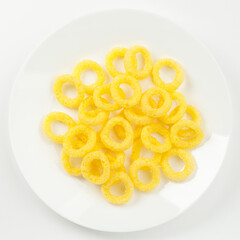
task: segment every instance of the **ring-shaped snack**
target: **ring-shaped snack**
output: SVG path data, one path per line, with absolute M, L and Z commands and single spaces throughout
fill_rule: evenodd
M 76 125 L 75 121 L 68 115 L 62 112 L 50 112 L 46 117 L 43 122 L 43 130 L 47 137 L 53 141 L 54 142 L 58 143 L 62 143 L 66 133 L 62 135 L 57 135 L 52 131 L 51 126 L 52 121 L 56 121 L 61 122 L 67 125 L 68 129 L 68 130 L 72 127 Z
M 173 60 L 169 58 L 164 58 L 166 59 L 160 59 L 156 61 L 153 67 L 152 74 L 153 79 L 153 83 L 157 86 L 162 88 L 170 92 L 172 92 L 178 89 L 178 88 L 182 83 L 184 79 L 184 72 L 180 64 Z M 159 71 L 161 67 L 166 66 L 167 66 L 173 68 L 175 71 L 175 76 L 174 80 L 170 83 L 165 83 L 160 76 Z
M 109 116 L 109 112 L 100 110 L 92 110 L 91 112 L 92 114 L 87 114 L 86 108 L 90 106 L 95 106 L 94 101 L 92 96 L 88 96 L 90 97 L 85 98 L 80 105 L 78 111 L 78 115 L 79 121 L 85 124 L 95 126 L 103 123 L 106 122 Z M 93 114 L 94 112 L 96 114 Z
M 75 167 L 71 165 L 70 161 L 70 157 L 63 149 L 62 152 L 62 157 L 61 155 L 62 164 L 66 172 L 70 174 L 70 175 L 77 176 L 81 175 L 81 167 Z
M 97 63 L 91 60 L 83 60 L 83 61 L 78 63 L 74 69 L 72 75 L 77 77 L 78 78 L 77 81 L 80 85 L 84 87 L 85 92 L 88 94 L 92 94 L 95 88 L 103 84 L 105 80 L 105 75 L 104 71 L 101 66 Z M 88 70 L 91 69 L 97 74 L 97 78 L 95 82 L 93 84 L 89 85 L 84 85 L 81 79 L 81 76 L 84 70 Z
M 95 147 L 96 143 L 96 134 L 94 130 L 93 130 L 89 127 L 83 124 L 81 124 L 71 128 L 67 133 L 64 139 L 63 144 L 64 151 L 70 156 L 75 157 L 82 157 L 87 153 L 91 151 Z M 83 135 L 87 137 L 87 140 L 85 144 L 79 148 L 74 148 L 73 139 L 78 137 L 79 135 Z
M 124 66 L 126 70 L 127 73 L 139 80 L 146 78 L 150 75 L 152 68 L 153 64 L 152 62 L 151 55 L 147 49 L 145 47 L 141 46 L 133 46 L 133 47 L 129 49 L 126 53 L 124 57 Z M 139 70 L 137 69 L 136 58 L 136 54 L 137 54 L 140 53 L 143 55 L 144 61 L 144 65 L 143 69 Z
M 197 125 L 201 126 L 201 124 L 202 120 L 201 115 L 197 108 L 189 104 L 188 103 L 186 110 L 186 112 L 185 113 L 191 116 L 193 123 L 194 121 Z M 182 129 L 180 130 L 179 130 L 178 134 L 180 137 L 187 138 L 193 137 L 195 133 L 193 130 L 189 129 Z
M 103 152 L 99 151 L 93 151 L 84 156 L 81 166 L 82 176 L 86 179 L 92 183 L 97 184 L 99 185 L 104 183 L 109 179 L 110 173 L 110 166 L 109 161 L 107 157 Z M 98 161 L 101 169 L 102 170 L 101 174 L 94 174 L 94 171 L 92 171 L 92 167 L 93 167 L 92 163 L 96 162 L 94 161 Z
M 172 95 L 171 96 L 172 100 L 177 100 L 179 104 L 177 107 L 176 107 L 168 114 L 163 115 L 160 119 L 164 124 L 168 124 L 170 125 L 175 123 L 181 119 L 184 115 L 186 111 L 187 107 L 187 104 L 184 95 L 178 92 L 174 92 L 170 94 Z
M 115 77 L 111 84 L 110 89 L 111 95 L 115 102 L 121 106 L 121 107 L 128 108 L 132 107 L 136 105 L 140 102 L 142 91 L 142 89 L 138 81 L 134 78 L 130 76 L 126 75 L 117 75 L 119 76 Z M 123 97 L 120 91 L 119 90 L 121 84 L 125 84 L 123 83 L 130 85 L 133 91 L 133 95 L 129 98 Z
M 63 105 L 70 108 L 75 108 L 79 106 L 84 97 L 84 89 L 81 85 L 77 84 L 77 78 L 68 74 L 67 74 L 60 76 L 55 80 L 53 88 L 54 93 L 58 101 Z M 62 88 L 65 83 L 69 83 L 73 84 L 77 91 L 78 92 L 76 97 L 74 98 L 70 98 L 64 95 Z
M 170 94 L 165 90 L 161 88 L 157 87 L 153 87 L 153 88 L 148 89 L 143 95 L 141 99 L 141 108 L 144 113 L 151 117 L 156 117 L 160 118 L 161 117 L 169 111 L 171 107 L 172 101 Z M 154 104 L 148 100 L 155 95 L 160 95 L 161 98 L 163 98 L 163 103 L 159 106 L 156 108 L 152 106 Z
M 113 117 L 115 118 L 111 118 L 106 124 L 102 130 L 100 136 L 103 143 L 106 147 L 113 151 L 119 152 L 127 150 L 132 144 L 133 142 L 133 130 L 129 122 L 122 117 Z M 111 130 L 117 125 L 118 125 L 122 126 L 125 132 L 125 137 L 122 142 L 117 142 L 111 139 L 110 134 Z
M 146 126 L 142 129 L 141 138 L 142 142 L 147 149 L 153 152 L 160 153 L 166 152 L 167 151 L 171 148 L 172 144 L 171 143 L 168 129 L 164 127 L 161 123 L 153 123 Z M 164 141 L 162 145 L 159 141 L 152 141 L 150 137 L 151 136 L 150 134 L 152 133 L 155 132 L 164 137 Z
M 163 154 L 162 158 L 160 162 L 160 166 L 163 172 L 168 179 L 175 181 L 183 181 L 187 179 L 192 173 L 194 169 L 195 165 L 194 159 L 192 155 L 187 151 L 182 149 L 172 148 L 171 150 Z M 185 165 L 183 170 L 178 172 L 175 172 L 172 168 L 169 163 L 169 158 L 172 156 L 177 156 L 184 161 Z
M 134 188 L 134 186 L 130 178 L 125 172 L 121 171 L 113 171 L 115 172 L 111 172 L 111 174 L 109 180 L 101 186 L 101 190 L 106 200 L 113 204 L 121 205 L 127 203 L 131 198 L 133 194 Z M 123 182 L 125 186 L 125 193 L 122 195 L 121 196 L 113 195 L 110 190 L 113 185 L 120 183 L 121 182 Z
M 181 120 L 172 126 L 170 130 L 170 137 L 172 144 L 179 148 L 186 149 L 192 148 L 200 144 L 202 141 L 204 137 L 204 135 L 203 131 L 199 125 L 192 121 L 187 119 L 182 119 L 184 120 Z M 181 129 L 189 129 L 194 131 L 196 133 L 190 138 L 183 138 L 178 135 L 180 134 L 178 134 Z
M 139 190 L 145 192 L 153 190 L 159 184 L 161 177 L 160 172 L 160 168 L 158 167 L 156 167 L 156 165 L 151 159 L 145 158 L 140 158 L 132 163 L 129 168 L 129 173 L 130 177 L 133 182 L 134 186 Z M 144 183 L 139 180 L 138 175 L 138 171 L 146 168 L 151 171 L 152 175 L 152 181 L 149 183 Z

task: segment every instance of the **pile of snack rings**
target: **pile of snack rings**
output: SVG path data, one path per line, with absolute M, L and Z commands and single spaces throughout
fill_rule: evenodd
M 132 198 L 134 187 L 143 192 L 151 191 L 159 184 L 161 177 L 161 171 L 170 181 L 184 181 L 192 174 L 195 164 L 194 159 L 190 152 L 186 150 L 195 147 L 200 144 L 204 137 L 201 127 L 201 117 L 199 112 L 194 106 L 187 104 L 184 95 L 176 91 L 184 80 L 184 72 L 179 63 L 169 58 L 159 59 L 153 64 L 149 51 L 144 46 L 134 46 L 128 49 L 121 47 L 114 48 L 107 54 L 105 65 L 108 72 L 113 79 L 110 84 L 105 84 L 105 72 L 99 64 L 90 60 L 84 60 L 77 64 L 72 74 L 59 76 L 55 81 L 53 89 L 57 100 L 66 107 L 78 109 L 78 120 L 77 124 L 69 115 L 62 112 L 53 112 L 47 115 L 43 124 L 43 129 L 46 135 L 53 141 L 63 145 L 62 156 L 62 164 L 66 172 L 74 176 L 80 176 L 95 184 L 101 185 L 101 191 L 108 202 L 115 204 L 125 204 Z M 173 81 L 166 84 L 160 76 L 159 71 L 162 66 L 167 66 L 175 70 L 175 77 Z M 81 80 L 82 71 L 89 69 L 94 70 L 97 76 L 95 83 L 86 86 Z M 55 135 L 51 129 L 51 121 L 58 121 L 67 125 L 68 131 L 63 135 Z M 184 161 L 184 169 L 178 172 L 174 171 L 168 161 L 171 156 L 176 156 Z M 70 83 L 74 85 L 78 93 L 75 98 L 70 98 L 64 95 L 62 88 L 65 83 Z M 151 75 L 154 86 L 143 93 L 139 82 Z M 139 170 L 150 171 L 152 177 L 150 183 L 143 183 L 138 176 Z M 119 196 L 111 193 L 111 187 L 121 182 L 125 185 L 125 192 Z M 113 61 L 117 58 L 123 58 L 125 73 L 119 72 L 114 66 Z M 142 146 L 154 153 L 153 159 L 140 157 Z M 124 166 L 125 160 L 125 151 L 132 147 L 129 170 Z M 120 84 L 128 84 L 134 93 L 128 99 Z M 81 167 L 76 167 L 71 165 L 71 157 L 81 158 Z M 144 65 L 139 71 L 136 54 L 142 54 L 144 61 Z M 164 140 L 162 144 L 150 134 L 156 133 L 163 136 Z M 90 127 L 99 125 L 102 127 L 99 131 L 95 131 Z M 107 100 L 102 96 L 106 94 L 112 97 L 112 101 Z M 171 110 L 173 101 L 179 104 Z M 186 113 L 192 120 L 183 119 Z M 157 101 L 153 97 L 157 96 L 161 100 Z

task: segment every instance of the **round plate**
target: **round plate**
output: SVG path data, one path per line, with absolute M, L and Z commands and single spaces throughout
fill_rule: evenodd
M 21 70 L 14 85 L 11 99 L 9 125 L 12 145 L 16 160 L 25 178 L 34 191 L 49 207 L 62 216 L 79 225 L 98 230 L 113 232 L 122 232 L 142 230 L 161 224 L 174 218 L 185 210 L 200 197 L 214 179 L 222 163 L 227 149 L 231 128 L 231 102 L 224 76 L 213 58 L 203 46 L 175 24 L 155 14 L 132 10 L 113 10 L 93 14 L 83 17 L 63 27 L 48 38 L 34 51 Z M 122 206 L 110 205 L 101 194 L 99 187 L 91 184 L 85 180 L 68 175 L 62 167 L 60 158 L 61 146 L 52 142 L 42 133 L 42 122 L 47 113 L 54 111 L 64 111 L 76 119 L 76 111 L 61 106 L 57 101 L 52 90 L 54 80 L 59 75 L 72 72 L 77 62 L 87 58 L 97 61 L 103 66 L 106 54 L 112 47 L 119 46 L 129 47 L 137 44 L 147 46 L 151 53 L 154 61 L 163 57 L 171 57 L 180 62 L 186 72 L 185 81 L 179 90 L 186 95 L 187 101 L 197 107 L 202 114 L 205 139 L 203 144 L 192 151 L 197 165 L 197 171 L 190 180 L 183 183 L 169 182 L 162 176 L 162 182 L 153 192 L 143 193 L 136 191 L 130 202 Z M 151 85 L 145 85 L 146 89 Z

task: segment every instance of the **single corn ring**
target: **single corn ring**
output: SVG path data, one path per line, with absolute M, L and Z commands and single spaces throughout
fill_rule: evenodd
M 155 87 L 147 90 L 143 95 L 141 101 L 141 108 L 144 113 L 151 117 L 157 117 L 159 118 L 163 116 L 169 111 L 171 107 L 172 101 L 170 94 L 165 90 L 161 88 L 157 87 Z M 152 106 L 153 102 L 148 99 L 155 95 L 159 95 L 163 98 L 163 102 L 161 106 L 157 108 L 156 108 Z
M 184 79 L 184 72 L 180 64 L 173 60 L 169 58 L 165 58 L 167 59 L 160 59 L 156 61 L 153 67 L 152 74 L 153 79 L 153 83 L 157 86 L 163 88 L 168 91 L 171 92 L 172 92 L 178 89 L 178 88 L 182 83 Z M 161 78 L 159 74 L 159 71 L 162 66 L 168 66 L 174 69 L 175 71 L 175 76 L 174 80 L 170 83 L 165 83 Z
M 121 107 L 120 105 L 116 103 L 112 104 L 106 101 L 101 96 L 101 95 L 106 94 L 110 94 L 110 84 L 105 84 L 96 88 L 93 93 L 93 99 L 96 106 L 100 109 L 106 111 L 115 111 L 120 109 Z M 125 97 L 125 94 L 121 88 L 119 88 L 120 93 L 123 98 Z
M 43 130 L 47 137 L 53 141 L 57 143 L 62 143 L 66 133 L 63 135 L 58 135 L 54 134 L 51 128 L 51 125 L 52 121 L 56 121 L 61 122 L 67 125 L 68 129 L 68 130 L 72 127 L 76 125 L 75 121 L 68 115 L 64 113 L 60 112 L 51 112 L 53 113 L 49 113 L 44 120 L 43 125 Z
M 188 103 L 186 110 L 186 114 L 190 115 L 192 119 L 192 121 L 196 123 L 197 125 L 201 126 L 201 124 L 202 120 L 201 115 L 197 108 L 189 104 Z M 178 133 L 179 136 L 185 138 L 190 138 L 194 136 L 195 132 L 191 129 L 180 129 Z
M 186 111 L 187 107 L 187 104 L 184 95 L 178 92 L 173 92 L 171 95 L 172 100 L 177 100 L 179 104 L 178 106 L 173 109 L 170 113 L 171 114 L 166 114 L 161 117 L 160 119 L 164 124 L 168 124 L 170 125 L 175 123 L 181 119 L 184 115 Z
M 141 138 L 140 138 L 136 140 L 135 140 L 132 147 L 131 160 L 131 162 L 133 162 L 142 157 L 141 155 L 140 157 L 141 150 L 144 145 L 143 144 Z M 158 166 L 160 164 L 161 154 L 157 153 L 154 153 L 154 155 L 153 159 L 148 158 L 152 161 Z M 150 136 L 150 141 L 154 144 L 156 144 L 157 140 L 154 137 Z
M 92 183 L 97 184 L 102 184 L 106 182 L 109 178 L 110 174 L 110 165 L 107 157 L 103 152 L 99 151 L 95 151 L 89 153 L 83 158 L 81 166 L 82 173 L 83 177 Z M 93 174 L 92 169 L 92 163 L 97 160 L 101 161 L 100 162 L 100 166 L 102 170 L 102 174 L 98 175 Z
M 134 188 L 134 186 L 129 176 L 125 173 L 121 171 L 116 171 L 112 172 L 108 181 L 101 186 L 101 190 L 106 200 L 113 204 L 121 205 L 127 203 L 131 198 L 133 194 Z M 125 192 L 123 195 L 119 196 L 113 195 L 110 190 L 112 186 L 120 182 L 123 182 L 125 186 Z
M 73 76 L 66 74 L 61 76 L 60 76 L 55 80 L 53 88 L 54 93 L 58 101 L 63 105 L 70 108 L 74 108 L 78 107 L 81 101 L 83 100 L 84 96 L 84 88 L 80 85 L 77 84 L 77 78 Z M 69 83 L 73 84 L 75 88 L 76 88 L 78 93 L 76 97 L 74 98 L 69 98 L 63 94 L 62 88 L 65 83 Z
M 93 126 L 101 124 L 107 121 L 107 120 L 109 116 L 109 112 L 100 110 L 91 110 L 96 112 L 93 112 L 97 114 L 94 117 L 94 113 L 91 117 L 88 113 L 87 115 L 86 108 L 90 106 L 95 106 L 94 103 L 93 97 L 92 96 L 88 96 L 90 97 L 85 98 L 80 105 L 78 111 L 78 117 L 80 122 L 89 125 L 93 125 Z
M 153 122 L 154 119 L 153 118 L 146 115 L 141 111 L 141 109 L 135 106 L 133 107 L 128 109 L 124 109 L 123 111 L 125 116 L 128 121 L 137 125 L 146 125 L 152 122 Z
M 141 87 L 138 81 L 134 78 L 130 76 L 126 75 L 117 75 L 119 76 L 115 77 L 111 84 L 110 89 L 111 95 L 115 102 L 121 106 L 121 107 L 128 108 L 132 107 L 136 105 L 140 102 L 142 91 Z M 125 97 L 121 96 L 121 92 L 119 90 L 121 84 L 125 84 L 124 83 L 128 84 L 133 90 L 133 95 L 129 98 L 128 99 Z
M 147 49 L 145 47 L 141 46 L 134 46 L 127 51 L 124 57 L 124 66 L 126 70 L 127 73 L 139 80 L 142 79 L 146 78 L 150 75 L 152 68 L 153 64 L 152 62 L 151 55 Z M 137 70 L 136 58 L 136 54 L 140 52 L 143 56 L 144 60 L 144 66 L 142 70 Z
M 73 157 L 82 157 L 87 153 L 89 152 L 95 147 L 96 143 L 96 134 L 94 130 L 87 126 L 82 124 L 76 126 L 71 128 L 66 135 L 63 142 L 64 151 L 69 155 Z M 72 140 L 81 134 L 87 136 L 87 141 L 82 147 L 78 148 L 79 149 L 74 148 Z
M 200 126 L 195 123 L 192 121 L 186 119 L 182 119 L 184 120 L 181 120 L 172 126 L 170 130 L 170 137 L 172 144 L 179 148 L 185 149 L 192 148 L 200 144 L 204 137 L 204 135 L 203 131 Z M 185 128 L 193 130 L 195 133 L 194 137 L 190 138 L 181 138 L 178 133 L 182 129 L 187 129 Z
M 119 75 L 126 74 L 118 71 L 117 71 L 113 64 L 114 59 L 117 58 L 124 58 L 125 55 L 128 50 L 127 48 L 120 47 L 116 47 L 109 51 L 106 57 L 105 62 L 105 66 L 107 70 L 112 77 L 117 77 L 115 76 Z M 133 61 L 134 66 L 137 67 L 137 62 L 136 57 Z
M 147 149 L 153 152 L 160 153 L 162 153 L 168 151 L 171 147 L 171 143 L 168 129 L 163 126 L 162 124 L 158 123 L 153 123 L 146 126 L 142 129 L 141 138 L 142 142 Z M 157 142 L 157 140 L 153 142 L 150 137 L 151 136 L 150 134 L 154 132 L 158 132 L 157 133 L 164 137 L 164 141 L 162 145 L 158 140 Z
M 133 142 L 133 130 L 129 122 L 122 117 L 113 117 L 115 118 L 111 118 L 104 127 L 100 134 L 102 142 L 108 148 L 113 151 L 119 152 L 127 150 L 132 144 Z M 125 137 L 122 142 L 117 142 L 111 139 L 110 134 L 111 131 L 114 126 L 115 126 L 118 125 L 122 126 L 125 132 Z
M 158 167 L 156 167 L 156 165 L 151 159 L 145 158 L 140 158 L 132 163 L 130 166 L 129 171 L 130 178 L 131 178 L 133 182 L 135 187 L 139 190 L 145 192 L 153 190 L 155 188 L 156 188 L 160 181 L 161 177 L 160 172 L 160 168 Z M 151 171 L 152 175 L 152 180 L 151 182 L 146 184 L 140 181 L 138 177 L 138 171 L 144 169 L 146 168 Z
M 105 80 L 105 74 L 101 66 L 97 63 L 91 60 L 83 60 L 83 61 L 78 63 L 74 69 L 73 73 L 72 75 L 77 77 L 78 79 L 78 83 L 83 86 L 86 93 L 91 95 L 95 88 L 103 84 Z M 89 70 L 87 69 L 92 69 L 97 74 L 97 78 L 94 84 L 88 85 L 83 84 L 82 79 L 81 81 L 81 76 L 84 70 Z
M 192 173 L 195 167 L 195 164 L 193 156 L 187 151 L 182 149 L 180 149 L 172 148 L 171 150 L 163 154 L 162 158 L 160 162 L 160 166 L 162 170 L 167 178 L 173 181 L 177 181 L 177 182 L 186 180 Z M 183 160 L 185 164 L 185 166 L 183 170 L 179 172 L 175 172 L 171 167 L 169 163 L 169 158 L 172 156 L 177 156 Z
M 62 164 L 66 172 L 70 174 L 70 175 L 77 176 L 81 175 L 81 167 L 75 167 L 71 165 L 70 161 L 70 157 L 63 149 L 62 151 L 62 155 L 61 160 L 62 158 Z

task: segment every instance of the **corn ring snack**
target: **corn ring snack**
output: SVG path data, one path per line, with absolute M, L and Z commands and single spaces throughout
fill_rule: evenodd
M 109 74 L 113 77 L 117 77 L 115 76 L 119 75 L 126 74 L 118 71 L 117 71 L 113 64 L 113 60 L 120 57 L 124 58 L 125 55 L 128 50 L 127 48 L 120 47 L 116 47 L 109 51 L 106 57 L 105 62 L 106 69 L 107 69 Z M 134 59 L 133 64 L 136 68 L 137 66 L 137 61 L 138 60 Z
M 91 95 L 95 88 L 103 84 L 105 80 L 105 74 L 101 66 L 97 63 L 91 60 L 83 60 L 83 61 L 78 63 L 74 69 L 72 75 L 77 77 L 78 79 L 78 83 L 83 86 L 86 93 Z M 94 84 L 88 85 L 83 84 L 82 79 L 81 81 L 81 76 L 84 70 L 88 70 L 86 69 L 92 69 L 97 74 L 97 78 Z
M 147 49 L 145 47 L 141 46 L 134 46 L 127 51 L 124 57 L 124 66 L 126 70 L 127 73 L 139 80 L 142 79 L 143 79 L 149 76 L 151 72 L 153 63 L 152 62 L 151 55 Z M 137 66 L 136 61 L 137 61 L 136 56 L 137 53 L 141 53 L 143 55 L 144 61 L 144 65 L 143 69 L 139 70 L 137 70 Z
M 66 133 L 63 135 L 55 135 L 51 129 L 51 125 L 52 121 L 58 121 L 63 123 L 67 125 L 68 129 L 76 125 L 75 121 L 68 115 L 64 113 L 60 112 L 50 112 L 46 117 L 43 122 L 43 130 L 46 136 L 54 142 L 58 143 L 62 143 Z
M 141 138 L 140 138 L 135 141 L 134 142 L 132 148 L 131 158 L 131 162 L 133 162 L 142 157 L 140 155 L 142 147 L 144 146 L 142 142 Z M 150 160 L 152 161 L 157 165 L 159 165 L 160 164 L 161 154 L 157 153 L 154 153 L 154 155 L 153 159 Z M 156 144 L 157 140 L 154 137 L 150 136 L 150 141 L 151 141 Z
M 70 157 L 63 149 L 62 151 L 62 164 L 66 172 L 70 174 L 70 175 L 77 176 L 81 175 L 81 167 L 75 167 L 70 164 Z
M 125 116 L 128 121 L 137 125 L 145 125 L 150 123 L 153 122 L 154 119 L 153 118 L 148 116 L 143 113 L 141 109 L 135 106 L 134 107 L 122 110 Z M 153 98 L 152 100 L 154 101 Z
M 96 143 L 96 134 L 94 130 L 87 126 L 82 124 L 76 126 L 71 128 L 66 135 L 63 142 L 64 151 L 69 155 L 73 157 L 82 157 L 87 153 L 89 152 L 95 147 Z M 84 135 L 87 137 L 87 141 L 86 142 L 82 147 L 78 148 L 74 148 L 72 141 L 73 139 L 80 135 L 80 134 Z
M 113 171 L 115 172 L 111 172 L 111 174 L 109 180 L 101 186 L 101 190 L 106 200 L 113 204 L 121 205 L 127 203 L 131 198 L 133 194 L 134 188 L 134 186 L 129 176 L 125 173 L 121 171 Z M 110 190 L 112 186 L 120 182 L 123 182 L 125 186 L 125 192 L 123 195 L 119 196 L 113 195 Z
M 96 106 L 100 109 L 106 111 L 115 111 L 120 109 L 122 107 L 116 103 L 112 104 L 106 101 L 101 96 L 101 95 L 106 94 L 110 94 L 110 84 L 105 84 L 96 88 L 93 93 L 93 99 Z M 122 98 L 125 98 L 125 94 L 121 88 L 119 88 L 119 92 L 120 92 Z
M 169 111 L 171 107 L 172 101 L 170 94 L 165 90 L 161 88 L 157 87 L 155 87 L 147 90 L 143 95 L 141 101 L 141 105 L 142 111 L 146 114 L 151 117 L 158 117 L 158 118 L 163 116 Z M 163 102 L 161 106 L 157 108 L 156 108 L 152 106 L 153 102 L 151 101 L 150 103 L 149 99 L 155 95 L 159 95 L 163 98 Z
M 186 119 L 182 119 L 184 120 L 181 120 L 172 126 L 170 130 L 170 137 L 172 144 L 179 148 L 185 149 L 192 148 L 200 144 L 204 137 L 204 135 L 203 131 L 200 126 L 195 123 L 192 121 Z M 190 138 L 181 138 L 178 134 L 178 132 L 182 129 L 190 129 L 194 131 L 195 133 L 194 137 Z
M 171 114 L 166 114 L 162 116 L 160 120 L 165 124 L 170 124 L 170 125 L 175 123 L 181 119 L 186 111 L 187 105 L 184 95 L 178 92 L 174 92 L 171 94 L 172 100 L 177 100 L 179 103 L 179 105 L 173 109 L 170 113 Z
M 133 182 L 135 187 L 139 190 L 145 192 L 153 190 L 159 184 L 161 176 L 160 173 L 160 168 L 158 167 L 156 167 L 156 165 L 151 159 L 145 158 L 140 158 L 132 163 L 130 166 L 129 171 L 130 178 L 131 178 Z M 138 171 L 147 168 L 152 174 L 152 180 L 151 182 L 146 184 L 140 181 L 138 177 Z
M 133 130 L 129 122 L 122 117 L 114 117 L 109 120 L 101 132 L 100 136 L 103 143 L 106 147 L 113 151 L 119 152 L 127 150 L 132 144 L 133 142 Z M 122 142 L 117 142 L 111 139 L 110 134 L 111 131 L 114 126 L 115 126 L 118 125 L 122 126 L 125 132 L 125 137 Z
M 195 164 L 193 156 L 187 151 L 182 149 L 180 149 L 172 148 L 171 150 L 163 154 L 162 158 L 160 162 L 160 166 L 166 177 L 171 180 L 179 182 L 179 181 L 183 181 L 187 179 L 191 174 L 193 171 L 195 167 Z M 183 170 L 179 172 L 174 172 L 169 163 L 169 158 L 172 156 L 177 156 L 183 160 L 185 164 L 185 166 Z
M 160 59 L 156 61 L 153 67 L 152 74 L 153 79 L 153 83 L 157 86 L 163 88 L 168 91 L 171 92 L 172 92 L 178 89 L 178 88 L 182 83 L 184 79 L 184 72 L 180 64 L 173 60 L 169 58 L 165 58 L 167 59 Z M 159 74 L 159 71 L 162 66 L 168 66 L 174 69 L 175 71 L 175 76 L 174 80 L 170 83 L 165 83 L 161 78 Z
M 117 75 L 119 76 L 115 77 L 111 84 L 110 89 L 111 95 L 115 102 L 121 106 L 121 107 L 128 108 L 132 107 L 136 105 L 140 102 L 142 91 L 142 89 L 138 81 L 134 78 L 130 76 L 126 75 Z M 119 91 L 120 87 L 121 84 L 125 84 L 124 83 L 128 84 L 133 90 L 133 95 L 129 98 L 128 98 L 121 96 L 121 92 Z
M 99 151 L 89 152 L 86 156 L 85 155 L 82 161 L 81 168 L 83 177 L 92 183 L 97 184 L 102 184 L 106 182 L 109 178 L 110 174 L 110 165 L 107 157 L 103 152 Z M 102 173 L 98 175 L 92 173 L 92 163 L 98 161 L 100 162 L 100 168 L 102 169 Z
M 106 122 L 109 116 L 109 112 L 105 111 L 95 110 L 91 110 L 92 116 L 88 115 L 86 111 L 86 108 L 90 106 L 95 106 L 94 103 L 93 97 L 92 96 L 88 96 L 90 97 L 85 98 L 80 105 L 78 111 L 78 115 L 79 121 L 85 124 L 90 125 L 98 125 L 103 123 Z M 96 114 L 93 114 L 94 113 Z M 94 115 L 96 116 L 93 116 Z
M 193 106 L 188 104 L 186 110 L 186 114 L 190 115 L 192 119 L 192 121 L 196 123 L 197 125 L 201 126 L 202 118 L 201 120 L 201 115 L 197 108 Z M 193 130 L 189 129 L 180 129 L 178 133 L 179 136 L 185 138 L 183 137 L 188 138 L 193 137 L 195 133 Z
M 84 96 L 84 91 L 83 87 L 77 84 L 77 78 L 68 74 L 67 74 L 60 76 L 55 80 L 53 88 L 54 93 L 58 101 L 63 105 L 70 108 L 74 108 L 78 107 L 81 101 L 83 100 Z M 76 88 L 78 93 L 76 97 L 74 98 L 69 98 L 63 94 L 62 88 L 65 83 L 69 83 L 73 84 L 75 88 Z
M 160 153 L 168 151 L 171 147 L 171 145 L 172 145 L 170 140 L 169 133 L 168 129 L 163 126 L 162 124 L 158 123 L 153 123 L 146 126 L 142 129 L 141 138 L 142 142 L 147 149 L 153 152 Z M 154 132 L 158 132 L 157 133 L 164 137 L 164 141 L 162 145 L 158 140 L 157 142 L 157 140 L 153 142 L 150 137 L 151 136 L 150 134 Z

